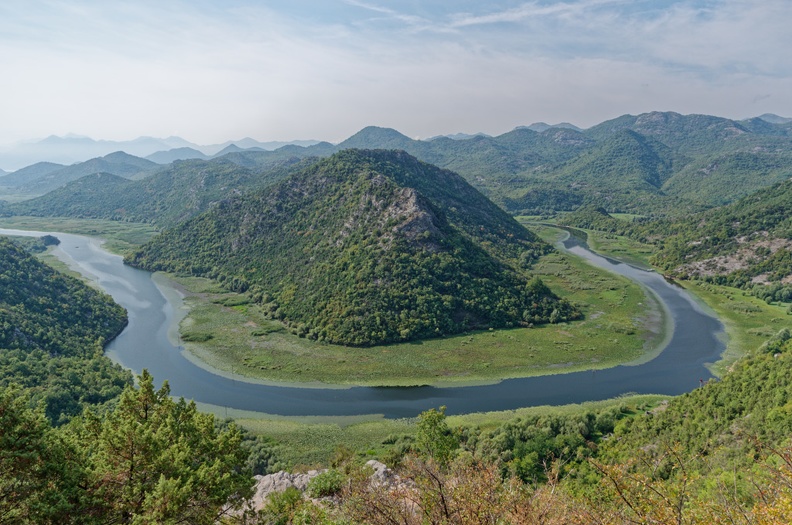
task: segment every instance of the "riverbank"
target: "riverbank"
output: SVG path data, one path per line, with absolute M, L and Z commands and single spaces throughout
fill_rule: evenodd
M 725 349 L 720 359 L 708 367 L 713 374 L 720 377 L 741 357 L 754 350 L 785 326 L 792 324 L 792 319 L 787 312 L 785 307 L 767 303 L 736 288 L 695 281 L 677 281 L 676 284 L 685 288 L 699 305 L 718 317 L 724 325 L 724 339 Z M 648 265 L 648 257 L 653 247 L 626 237 L 590 230 L 585 230 L 588 242 L 602 255 L 628 262 L 632 261 Z
M 122 255 L 127 251 L 146 242 L 159 232 L 150 224 L 93 219 L 61 218 L 15 216 L 0 218 L 0 228 L 37 231 L 45 232 L 54 231 L 99 238 L 103 248 L 113 254 Z

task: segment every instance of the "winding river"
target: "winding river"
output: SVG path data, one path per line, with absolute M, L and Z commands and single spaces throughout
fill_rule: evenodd
M 595 254 L 573 236 L 565 241 L 566 249 L 596 265 L 638 281 L 656 295 L 670 314 L 674 329 L 667 346 L 653 360 L 634 366 L 624 365 L 602 370 L 505 380 L 491 385 L 456 387 L 386 387 L 308 388 L 266 385 L 218 375 L 198 366 L 185 357 L 183 349 L 170 343 L 167 332 L 180 320 L 173 306 L 147 272 L 124 265 L 121 257 L 101 249 L 99 240 L 71 234 L 51 233 L 62 241 L 54 253 L 71 267 L 95 282 L 128 311 L 129 325 L 105 350 L 112 359 L 137 373 L 146 367 L 158 382 L 167 379 L 173 395 L 217 406 L 287 416 L 343 416 L 380 414 L 389 418 L 412 417 L 429 408 L 445 405 L 449 414 L 514 409 L 527 406 L 564 404 L 611 398 L 629 393 L 677 395 L 694 389 L 711 376 L 706 364 L 717 362 L 725 347 L 722 338 L 723 327 L 716 318 L 702 309 L 684 289 L 670 284 L 659 274 L 642 270 Z M 0 234 L 42 236 L 44 232 L 0 229 Z

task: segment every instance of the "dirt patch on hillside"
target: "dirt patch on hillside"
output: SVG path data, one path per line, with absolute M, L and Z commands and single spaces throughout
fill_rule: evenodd
M 710 258 L 685 264 L 677 268 L 675 272 L 699 276 L 727 275 L 736 271 L 747 269 L 752 265 L 767 258 L 767 250 L 771 255 L 781 249 L 792 250 L 792 240 L 777 238 L 762 238 L 749 241 L 746 237 L 742 237 L 737 240 L 740 245 L 739 249 L 733 253 Z M 768 275 L 760 275 L 754 278 L 755 283 L 766 283 Z M 767 232 L 760 232 L 756 235 L 766 236 Z M 792 276 L 787 276 L 784 281 L 790 280 Z

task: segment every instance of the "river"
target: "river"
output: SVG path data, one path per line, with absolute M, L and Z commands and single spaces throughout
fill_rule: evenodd
M 706 365 L 718 361 L 724 349 L 722 324 L 712 315 L 701 308 L 684 289 L 669 283 L 660 275 L 594 254 L 573 236 L 565 241 L 566 249 L 596 265 L 640 282 L 659 298 L 671 316 L 674 329 L 666 347 L 653 360 L 634 366 L 618 366 L 609 369 L 505 380 L 491 385 L 455 387 L 386 387 L 308 388 L 266 385 L 216 374 L 198 366 L 185 357 L 183 348 L 171 344 L 167 333 L 180 320 L 174 305 L 152 279 L 150 273 L 124 265 L 121 257 L 104 251 L 97 239 L 72 234 L 50 233 L 62 241 L 53 253 L 71 267 L 95 282 L 129 312 L 129 326 L 105 349 L 110 358 L 137 373 L 146 367 L 157 382 L 168 380 L 173 395 L 217 406 L 287 416 L 326 416 L 383 415 L 388 418 L 412 417 L 427 409 L 446 405 L 448 414 L 515 409 L 528 406 L 569 404 L 610 398 L 630 393 L 676 395 L 692 390 L 712 376 Z M 41 236 L 48 233 L 0 229 L 0 234 Z

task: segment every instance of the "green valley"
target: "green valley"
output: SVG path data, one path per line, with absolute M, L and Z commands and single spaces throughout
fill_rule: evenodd
M 340 146 L 289 147 L 281 152 L 235 150 L 218 159 L 181 161 L 137 175 L 90 174 L 36 199 L 3 205 L 3 226 L 104 236 L 108 247 L 141 268 L 171 272 L 189 310 L 180 327 L 182 342 L 193 361 L 213 372 L 283 385 L 394 386 L 491 384 L 509 378 L 608 368 L 649 360 L 664 342 L 664 312 L 643 288 L 553 248 L 567 228 L 579 229 L 597 252 L 645 267 L 653 265 L 685 287 L 723 322 L 728 340 L 721 361 L 710 364 L 719 377 L 680 397 L 632 396 L 587 404 L 446 417 L 442 406 L 413 418 L 385 420 L 378 416 L 280 417 L 210 405 L 170 401 L 168 386 L 157 392 L 147 372 L 131 387 L 131 374 L 102 356 L 102 346 L 123 327 L 124 314 L 95 291 L 53 272 L 24 251 L 35 250 L 44 261 L 50 239 L 0 244 L 4 279 L 0 403 L 9 438 L 31 428 L 30 447 L 7 449 L 34 459 L 35 469 L 25 471 L 14 454 L 0 459 L 29 488 L 18 494 L 28 520 L 61 520 L 76 508 L 92 516 L 168 513 L 152 502 L 173 501 L 173 514 L 189 515 L 194 502 L 178 481 L 156 486 L 117 467 L 116 437 L 154 444 L 142 452 L 156 472 L 192 480 L 213 517 L 225 500 L 248 494 L 249 474 L 331 467 L 324 484 L 345 483 L 336 507 L 317 506 L 298 495 L 293 508 L 318 523 L 379 522 L 366 511 L 389 500 L 390 491 L 373 496 L 359 481 L 366 459 L 381 459 L 413 483 L 422 505 L 433 497 L 427 481 L 512 499 L 491 509 L 507 521 L 535 518 L 533 503 L 542 500 L 558 523 L 668 522 L 707 523 L 740 509 L 744 517 L 783 512 L 789 457 L 788 357 L 790 340 L 788 125 L 668 113 L 652 113 L 615 119 L 589 129 L 519 129 L 501 136 L 415 141 L 386 128 L 366 128 Z M 153 508 L 100 485 L 96 480 L 129 474 Z M 173 456 L 165 442 L 177 435 L 180 450 L 218 463 L 212 476 Z M 52 503 L 45 488 L 48 472 L 55 472 L 60 504 Z M 27 171 L 43 181 L 64 168 L 46 164 Z M 537 212 L 517 221 L 472 187 L 476 186 L 510 211 Z M 156 409 L 152 420 L 137 420 L 140 402 Z M 237 420 L 241 427 L 197 413 L 197 408 Z M 457 515 L 471 498 L 447 495 Z M 410 151 L 342 150 L 373 145 Z M 275 507 L 267 507 L 256 519 L 271 523 Z M 223 476 L 233 481 L 224 489 L 214 482 Z

